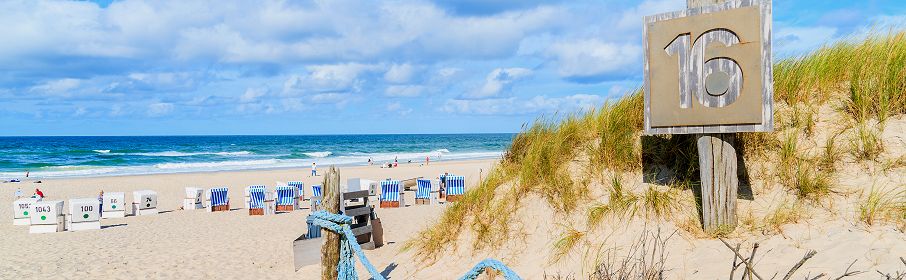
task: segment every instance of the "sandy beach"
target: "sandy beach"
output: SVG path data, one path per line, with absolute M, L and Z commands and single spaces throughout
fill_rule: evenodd
M 259 279 L 316 279 L 320 269 L 316 266 L 294 271 L 292 261 L 292 240 L 306 232 L 307 210 L 268 216 L 249 216 L 242 208 L 243 190 L 247 185 L 263 184 L 273 188 L 276 181 L 302 180 L 307 186 L 320 183 L 323 177 L 310 177 L 310 169 L 296 169 L 176 174 L 62 179 L 45 179 L 40 185 L 29 182 L 1 184 L 2 191 L 0 216 L 7 219 L 0 227 L 0 279 L 85 279 L 89 278 L 140 279 L 170 279 L 175 278 L 200 279 L 236 279 L 253 277 Z M 67 200 L 71 198 L 96 197 L 100 190 L 111 192 L 127 192 L 127 201 L 131 201 L 131 191 L 148 189 L 158 192 L 160 215 L 131 217 L 102 220 L 102 230 L 29 235 L 27 226 L 12 226 L 11 206 L 17 186 L 29 195 L 38 186 L 50 200 Z M 385 246 L 366 253 L 381 271 L 391 263 L 405 241 L 441 214 L 444 205 L 415 205 L 398 209 L 375 209 L 383 222 Z M 403 179 L 419 177 L 434 178 L 445 171 L 465 176 L 469 185 L 477 183 L 481 172 L 487 172 L 494 160 L 475 160 L 471 161 L 438 162 L 425 166 L 413 163 L 390 169 L 374 166 L 340 167 L 342 181 L 355 177 L 376 180 L 388 178 Z M 208 187 L 229 186 L 232 212 L 209 213 L 202 210 L 180 211 L 185 187 Z M 394 267 L 416 266 L 416 264 L 395 262 L 388 271 L 394 277 Z M 406 192 L 408 204 L 414 204 L 414 192 Z M 321 167 L 320 172 L 326 172 L 326 167 Z M 307 187 L 307 197 L 311 190 Z

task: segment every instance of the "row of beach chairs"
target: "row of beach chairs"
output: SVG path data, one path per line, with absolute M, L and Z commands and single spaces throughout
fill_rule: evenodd
M 417 186 L 415 196 L 416 204 L 431 204 L 434 199 L 444 199 L 448 202 L 453 202 L 459 199 L 465 192 L 465 180 L 464 176 L 448 175 L 443 175 L 438 178 L 444 178 L 445 193 L 439 193 L 440 181 L 433 181 L 428 179 L 417 179 Z M 380 182 L 381 193 L 379 197 L 381 208 L 391 208 L 400 207 L 405 205 L 402 194 L 403 189 L 401 181 L 397 180 L 386 180 Z M 434 182 L 438 183 L 438 186 L 434 186 Z M 432 195 L 438 193 L 437 197 Z

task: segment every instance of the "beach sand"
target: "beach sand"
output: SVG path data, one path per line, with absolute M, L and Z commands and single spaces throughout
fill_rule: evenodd
M 6 218 L 0 227 L 0 279 L 74 278 L 155 279 L 247 278 L 266 279 L 318 279 L 320 271 L 317 266 L 303 268 L 297 272 L 293 270 L 292 241 L 307 231 L 305 220 L 308 210 L 268 216 L 249 216 L 243 207 L 243 191 L 246 186 L 258 184 L 268 185 L 272 191 L 276 181 L 302 180 L 306 187 L 306 197 L 311 195 L 311 184 L 321 184 L 322 176 L 310 177 L 310 168 L 303 169 L 197 173 L 62 179 L 43 179 L 41 185 L 29 182 L 0 184 L 0 217 Z M 44 192 L 48 200 L 63 200 L 96 197 L 100 189 L 109 192 L 126 192 L 126 202 L 131 202 L 131 191 L 148 189 L 158 192 L 160 214 L 151 216 L 130 216 L 125 218 L 102 220 L 102 230 L 29 235 L 27 226 L 12 226 L 11 206 L 17 186 L 30 195 L 36 186 Z M 376 209 L 383 225 L 385 246 L 365 253 L 383 271 L 394 259 L 404 242 L 439 216 L 445 205 L 413 205 L 398 209 Z M 390 169 L 374 166 L 340 167 L 342 183 L 348 178 L 363 178 L 378 181 L 386 178 L 403 179 L 418 177 L 435 178 L 444 171 L 467 177 L 467 185 L 478 183 L 480 172 L 487 172 L 494 160 L 473 161 L 435 162 L 427 166 L 413 163 Z M 229 186 L 232 211 L 212 213 L 201 210 L 180 211 L 185 187 L 208 187 Z M 414 204 L 414 192 L 406 192 L 407 204 Z M 413 263 L 397 263 L 393 266 L 418 266 Z M 321 166 L 318 171 L 323 174 L 327 169 Z M 361 277 L 368 273 L 361 269 Z

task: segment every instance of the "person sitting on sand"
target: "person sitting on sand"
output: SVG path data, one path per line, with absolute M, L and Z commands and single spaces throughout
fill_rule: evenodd
M 444 198 L 445 196 L 445 190 L 446 184 L 445 180 L 448 175 L 449 175 L 446 171 L 444 174 L 439 177 L 440 183 L 439 194 L 441 198 Z
M 40 199 L 39 200 L 44 198 L 45 196 L 43 192 L 37 188 L 36 187 L 33 197 L 34 198 Z

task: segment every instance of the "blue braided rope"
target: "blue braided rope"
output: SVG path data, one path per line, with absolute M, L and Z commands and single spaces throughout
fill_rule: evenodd
M 503 274 L 504 278 L 507 280 L 521 280 L 521 278 L 514 272 L 501 262 L 497 260 L 488 258 L 480 262 L 474 267 L 459 279 L 462 280 L 472 280 L 476 279 L 487 268 L 491 268 Z
M 312 213 L 306 220 L 321 227 L 340 234 L 341 242 L 338 269 L 338 280 L 359 280 L 355 267 L 353 254 L 355 254 L 369 272 L 373 280 L 386 280 L 368 260 L 356 240 L 351 230 L 350 225 L 353 219 L 351 217 L 339 214 L 333 214 L 323 210 Z M 487 268 L 492 268 L 502 273 L 506 280 L 522 280 L 519 276 L 505 265 L 499 261 L 492 259 L 485 259 L 479 263 L 471 270 L 459 279 L 462 280 L 474 280 Z

